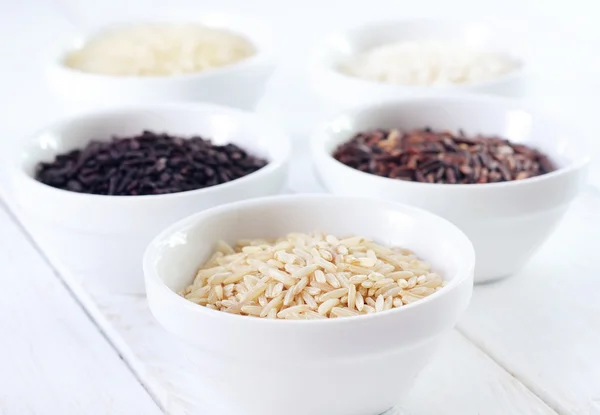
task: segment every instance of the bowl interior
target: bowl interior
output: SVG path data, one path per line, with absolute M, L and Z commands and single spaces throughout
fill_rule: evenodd
M 61 122 L 36 134 L 22 155 L 22 167 L 27 175 L 33 176 L 36 164 L 41 161 L 52 161 L 57 154 L 84 147 L 91 140 L 107 141 L 114 137 L 128 137 L 139 134 L 144 130 L 186 137 L 197 136 L 210 139 L 217 144 L 233 143 L 253 154 L 267 159 L 270 163 L 284 160 L 289 150 L 286 138 L 278 131 L 249 113 L 208 105 L 170 106 L 115 110 L 87 115 Z
M 352 234 L 369 237 L 388 246 L 401 246 L 412 250 L 420 257 L 431 264 L 432 268 L 453 284 L 467 276 L 474 263 L 474 256 L 470 242 L 454 225 L 432 214 L 408 206 L 366 199 L 310 195 L 267 198 L 238 203 L 213 209 L 193 216 L 169 228 L 152 243 L 146 254 L 147 265 L 156 270 L 156 275 L 171 290 L 177 292 L 192 282 L 196 271 L 212 254 L 216 242 L 221 239 L 231 243 L 243 238 L 272 238 L 284 236 L 291 232 L 304 232 L 323 231 L 340 237 Z
M 407 20 L 409 21 L 393 21 L 369 24 L 341 33 L 332 36 L 326 43 L 319 56 L 321 62 L 335 69 L 341 64 L 356 55 L 381 45 L 401 41 L 440 41 L 458 43 L 477 49 L 501 53 L 523 66 L 521 56 L 525 56 L 523 37 L 519 37 L 520 32 L 517 27 L 502 27 L 489 23 L 468 23 L 445 21 Z
M 340 144 L 351 139 L 355 133 L 377 128 L 389 129 L 396 128 L 402 130 L 429 127 L 435 130 L 450 130 L 457 133 L 460 128 L 468 135 L 496 135 L 518 143 L 522 143 L 538 149 L 546 154 L 561 168 L 586 160 L 585 143 L 579 132 L 572 126 L 565 125 L 550 116 L 533 112 L 510 100 L 475 98 L 470 99 L 466 98 L 449 98 L 425 99 L 391 103 L 343 113 L 327 124 L 321 135 L 317 136 L 317 145 L 322 147 L 326 153 L 331 155 Z

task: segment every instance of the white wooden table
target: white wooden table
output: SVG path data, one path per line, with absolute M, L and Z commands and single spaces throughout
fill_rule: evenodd
M 193 389 L 177 344 L 153 321 L 143 296 L 104 290 L 101 283 L 101 270 L 71 273 L 68 260 L 58 261 L 47 253 L 53 241 L 38 231 L 13 203 L 4 170 L 0 170 L 0 263 L 4 265 L 0 295 L 0 415 L 41 414 L 208 414 L 202 410 L 202 391 Z M 555 234 L 520 274 L 499 283 L 476 287 L 472 304 L 431 365 L 424 371 L 404 408 L 405 414 L 480 415 L 540 414 L 600 415 L 600 265 L 596 251 L 600 236 L 600 191 L 591 184 L 575 203 Z M 594 111 L 592 89 L 600 85 L 593 75 L 600 65 L 581 51 L 600 38 L 600 31 L 579 21 L 577 36 L 565 37 L 570 23 L 560 20 L 563 29 L 545 33 L 542 28 L 554 28 L 554 23 L 540 22 L 540 4 L 548 17 L 563 11 L 562 6 L 546 1 L 538 4 L 514 0 L 476 9 L 479 2 L 467 0 L 460 2 L 424 1 L 399 9 L 399 3 L 383 0 L 370 0 L 368 5 L 331 0 L 327 5 L 314 1 L 303 2 L 303 9 L 292 10 L 287 2 L 226 0 L 212 4 L 242 12 L 252 10 L 270 18 L 287 49 L 259 112 L 283 125 L 294 134 L 297 158 L 293 166 L 290 187 L 295 192 L 321 191 L 310 171 L 305 136 L 322 115 L 303 84 L 302 57 L 314 39 L 338 22 L 386 16 L 467 14 L 489 12 L 508 17 L 515 10 L 529 10 L 539 18 L 535 26 L 539 36 L 549 40 L 553 47 L 539 50 L 538 62 L 554 63 L 531 98 L 584 121 Z M 28 133 L 64 112 L 45 88 L 38 57 L 46 48 L 57 45 L 73 33 L 72 23 L 87 25 L 103 21 L 118 13 L 137 13 L 160 2 L 129 0 L 118 4 L 69 1 L 55 2 L 36 0 L 23 5 L 0 0 L 0 48 L 3 58 L 0 80 L 0 138 L 3 168 L 10 162 L 9 150 Z M 571 66 L 579 67 L 578 82 L 571 82 Z M 585 0 L 570 3 L 574 10 L 586 5 Z M 551 61 L 559 54 L 570 66 Z M 591 132 L 600 132 L 600 128 L 590 124 Z M 345 9 L 343 18 L 335 11 Z

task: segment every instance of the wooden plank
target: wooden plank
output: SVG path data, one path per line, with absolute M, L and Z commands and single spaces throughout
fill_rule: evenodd
M 45 414 L 124 414 L 145 414 L 150 415 L 162 413 L 113 348 L 56 276 L 50 267 L 35 249 L 1 204 L 0 206 L 0 261 L 3 265 L 3 284 L 0 293 L 0 398 L 0 413 L 4 415 Z
M 519 274 L 500 282 L 477 287 L 470 308 L 459 326 L 463 333 L 561 414 L 600 415 L 600 304 L 598 246 L 600 239 L 600 193 L 591 189 L 576 201 L 556 232 L 528 266 Z
M 405 406 L 400 413 L 404 415 L 455 415 L 504 415 L 508 414 L 549 415 L 555 413 L 520 383 L 457 332 L 453 332 L 445 341 L 435 359 L 421 375 Z M 197 408 L 205 408 L 202 399 L 202 391 L 193 387 L 193 374 L 187 370 L 185 360 L 181 355 L 177 341 L 169 337 L 150 314 L 144 296 L 114 295 L 96 296 L 97 305 L 109 323 L 128 346 L 144 368 L 146 383 L 155 391 L 167 413 L 205 413 Z
M 422 374 L 401 415 L 459 414 L 464 415 L 505 415 L 512 414 L 547 415 L 556 413 L 529 391 L 518 381 L 455 330 L 440 351 L 435 360 Z

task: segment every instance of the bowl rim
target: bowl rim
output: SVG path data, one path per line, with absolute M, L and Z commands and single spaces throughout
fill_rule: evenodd
M 173 18 L 149 17 L 115 21 L 102 25 L 97 26 L 92 29 L 74 36 L 51 54 L 49 70 L 88 80 L 107 82 L 125 82 L 133 84 L 151 84 L 160 85 L 168 82 L 201 80 L 245 70 L 261 65 L 270 64 L 274 59 L 274 48 L 272 31 L 266 24 L 252 15 L 220 12 L 210 12 L 193 19 L 177 17 Z M 162 24 L 160 23 L 170 24 L 185 23 L 196 24 L 228 31 L 240 36 L 250 42 L 255 48 L 254 54 L 235 62 L 222 66 L 194 72 L 168 75 L 143 76 L 129 75 L 116 75 L 88 72 L 64 65 L 64 60 L 69 53 L 81 48 L 92 39 L 104 33 L 120 28 L 150 24 Z M 254 30 L 248 31 L 243 30 L 238 27 L 240 22 L 250 23 L 260 29 L 260 35 L 256 34 Z M 210 20 L 222 20 L 227 23 L 220 25 L 209 24 Z M 256 39 L 267 39 L 261 43 Z
M 58 196 L 75 198 L 80 199 L 91 198 L 91 200 L 104 201 L 110 200 L 116 203 L 129 203 L 135 200 L 142 202 L 150 200 L 167 199 L 174 199 L 202 194 L 208 196 L 217 192 L 226 191 L 233 187 L 242 185 L 251 180 L 259 179 L 276 171 L 288 163 L 291 153 L 291 141 L 288 134 L 283 130 L 269 121 L 263 119 L 253 112 L 210 103 L 161 103 L 157 104 L 130 105 L 92 110 L 59 119 L 29 135 L 19 147 L 13 161 L 12 178 L 42 191 L 52 193 Z M 196 111 L 211 115 L 217 113 L 257 120 L 262 124 L 260 129 L 265 128 L 270 132 L 270 136 L 276 135 L 282 147 L 281 157 L 270 159 L 266 157 L 268 163 L 263 167 L 251 173 L 232 181 L 198 189 L 171 193 L 152 195 L 104 195 L 88 193 L 81 193 L 53 187 L 36 180 L 34 176 L 25 171 L 24 160 L 28 152 L 37 146 L 39 137 L 50 131 L 55 131 L 67 125 L 75 120 L 87 122 L 101 117 L 129 114 L 136 114 L 147 111 L 158 111 L 156 110 L 185 111 Z M 90 138 L 88 142 L 94 139 Z
M 320 124 L 312 133 L 310 143 L 313 159 L 317 157 L 323 157 L 329 165 L 342 170 L 345 175 L 357 175 L 374 180 L 385 180 L 390 184 L 395 183 L 402 186 L 410 186 L 433 189 L 444 189 L 450 191 L 460 191 L 476 189 L 480 190 L 511 187 L 543 182 L 585 167 L 591 161 L 587 136 L 575 124 L 571 127 L 573 135 L 581 138 L 576 145 L 582 147 L 577 149 L 577 158 L 569 160 L 565 165 L 560 166 L 554 171 L 541 175 L 520 180 L 490 183 L 451 184 L 441 183 L 429 183 L 395 179 L 360 171 L 344 164 L 334 158 L 332 154 L 324 149 L 331 136 L 328 131 L 332 124 L 342 117 L 354 118 L 366 112 L 423 103 L 438 104 L 445 102 L 512 106 L 516 109 L 522 110 L 535 117 L 541 116 L 547 119 L 553 118 L 558 125 L 571 125 L 568 121 L 560 117 L 551 117 L 552 113 L 537 108 L 518 99 L 488 95 L 462 93 L 431 96 L 407 97 L 383 100 L 376 104 L 361 105 L 347 110 L 341 111 Z M 569 146 L 573 146 L 572 139 Z
M 391 18 L 371 21 L 330 33 L 322 39 L 317 47 L 313 49 L 310 61 L 313 71 L 320 72 L 330 77 L 334 77 L 345 82 L 358 86 L 390 91 L 406 92 L 424 90 L 444 92 L 457 91 L 471 88 L 475 89 L 492 87 L 522 78 L 530 72 L 530 65 L 525 57 L 521 54 L 504 54 L 517 64 L 516 68 L 500 76 L 490 79 L 471 82 L 423 85 L 403 84 L 388 83 L 365 79 L 347 74 L 339 70 L 335 64 L 327 64 L 323 62 L 322 55 L 331 55 L 330 41 L 337 37 L 347 38 L 350 33 L 364 31 L 375 31 L 384 26 L 391 25 L 416 24 L 424 27 L 441 24 L 445 25 L 462 26 L 473 24 L 481 24 L 496 30 L 496 26 L 501 22 L 492 20 L 472 19 L 421 18 Z
M 308 193 L 270 196 L 251 199 L 218 206 L 199 212 L 176 222 L 154 237 L 145 250 L 142 261 L 145 281 L 146 286 L 154 284 L 159 292 L 161 297 L 168 298 L 178 305 L 178 309 L 182 312 L 195 314 L 212 318 L 220 316 L 231 322 L 244 322 L 244 324 L 271 325 L 288 325 L 314 326 L 326 324 L 330 325 L 351 324 L 408 312 L 438 300 L 455 290 L 473 278 L 475 262 L 475 250 L 469 238 L 453 223 L 429 211 L 406 204 L 364 197 L 346 196 L 339 196 L 330 194 Z M 372 202 L 391 210 L 397 210 L 414 218 L 418 217 L 420 221 L 425 220 L 432 220 L 452 231 L 454 243 L 459 243 L 463 246 L 464 260 L 460 262 L 455 274 L 442 289 L 411 304 L 377 313 L 339 318 L 330 318 L 315 320 L 301 320 L 271 319 L 237 315 L 210 309 L 185 299 L 166 285 L 154 266 L 153 262 L 157 255 L 162 241 L 182 230 L 189 229 L 199 222 L 205 220 L 209 220 L 212 216 L 231 211 L 239 211 L 249 207 L 261 206 L 267 204 L 275 204 L 301 200 L 317 202 L 324 199 L 347 201 L 355 201 Z M 153 301 L 149 299 L 151 309 Z

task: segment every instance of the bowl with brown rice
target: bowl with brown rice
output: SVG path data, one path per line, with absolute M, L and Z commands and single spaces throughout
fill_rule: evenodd
M 190 366 L 187 375 L 206 404 L 225 414 L 270 415 L 285 413 L 291 415 L 377 415 L 400 403 L 442 340 L 468 305 L 472 290 L 475 255 L 469 239 L 451 223 L 426 211 L 397 203 L 360 198 L 323 195 L 296 195 L 262 198 L 220 206 L 189 217 L 164 230 L 147 248 L 143 262 L 148 300 L 151 311 L 162 326 L 180 340 Z M 310 399 L 298 399 L 299 393 L 310 385 Z M 331 388 L 345 391 L 343 399 L 337 399 Z

